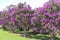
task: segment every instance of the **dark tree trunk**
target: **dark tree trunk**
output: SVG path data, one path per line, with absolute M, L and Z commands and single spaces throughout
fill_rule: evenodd
M 6 30 L 6 26 L 4 25 L 2 26 L 3 30 Z

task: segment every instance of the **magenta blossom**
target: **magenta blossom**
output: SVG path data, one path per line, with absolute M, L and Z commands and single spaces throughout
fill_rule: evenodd
M 57 28 L 54 26 L 53 25 L 51 29 L 54 30 Z

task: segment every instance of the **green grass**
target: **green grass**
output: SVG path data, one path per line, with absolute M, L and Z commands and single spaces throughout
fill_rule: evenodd
M 19 35 L 7 32 L 8 31 L 4 31 L 0 29 L 0 40 L 33 40 L 33 39 L 22 37 Z
M 33 36 L 29 38 L 21 37 L 20 34 L 15 34 L 8 31 L 3 31 L 5 30 L 0 29 L 0 40 L 37 40 L 37 39 L 41 40 L 39 39 L 43 40 L 47 40 L 51 38 L 49 35 L 37 34 L 30 33 L 30 36 Z M 60 36 L 55 38 L 56 40 L 60 40 Z

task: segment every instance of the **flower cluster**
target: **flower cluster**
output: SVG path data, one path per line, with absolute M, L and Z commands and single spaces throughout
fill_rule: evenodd
M 22 28 L 24 30 L 28 30 L 32 28 L 32 27 L 32 25 L 35 30 L 38 30 L 38 32 L 40 32 L 43 31 L 40 29 L 48 29 L 47 28 L 52 30 L 56 30 L 55 29 L 60 27 L 59 23 L 60 25 L 60 2 L 56 0 L 50 0 L 50 1 L 45 3 L 43 7 L 35 8 L 37 9 L 32 10 L 30 6 L 22 3 L 20 3 L 16 6 L 14 6 L 14 5 L 9 7 L 8 10 L 4 10 L 3 12 L 0 12 L 0 23 L 3 27 L 3 25 L 7 26 L 13 31 L 16 29 Z M 41 31 L 39 31 L 39 30 L 41 30 Z M 32 30 L 33 30 L 34 29 L 32 29 Z

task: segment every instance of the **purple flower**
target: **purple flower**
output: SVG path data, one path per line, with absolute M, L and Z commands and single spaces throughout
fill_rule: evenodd
M 11 21 L 15 21 L 15 18 L 11 18 Z
M 45 9 L 44 7 L 39 7 L 39 9 L 42 13 Z
M 42 13 L 46 16 L 46 15 L 50 17 L 51 17 L 51 14 L 50 14 L 46 12 Z
M 21 9 L 21 11 L 30 10 L 29 8 L 25 7 Z
M 47 20 L 44 18 L 42 18 L 41 21 L 45 23 Z
M 46 25 L 45 23 L 45 27 L 47 27 L 51 24 L 50 23 L 49 21 Z
M 53 25 L 51 29 L 54 30 L 57 28 L 54 26 Z
M 45 9 L 46 8 L 50 7 L 49 2 L 46 2 L 44 5 Z
M 58 4 L 59 0 L 50 0 L 50 3 Z
M 60 21 L 60 17 L 59 17 L 55 20 Z
M 0 21 L 0 25 L 3 25 L 5 22 L 4 21 Z
M 46 29 L 46 32 L 48 32 L 50 31 Z
M 58 14 L 55 13 L 51 14 L 51 16 L 58 16 L 56 15 Z
M 56 22 L 52 19 L 50 19 L 50 22 Z
M 34 13 L 34 16 L 38 16 L 38 13 Z
M 31 23 L 32 23 L 38 20 L 37 19 L 36 17 L 33 17 L 30 19 Z
M 42 13 L 45 15 L 48 15 L 48 13 L 46 12 Z
M 32 17 L 33 22 L 34 21 L 37 21 L 37 17 Z
M 39 33 L 42 33 L 42 30 L 40 30 Z

